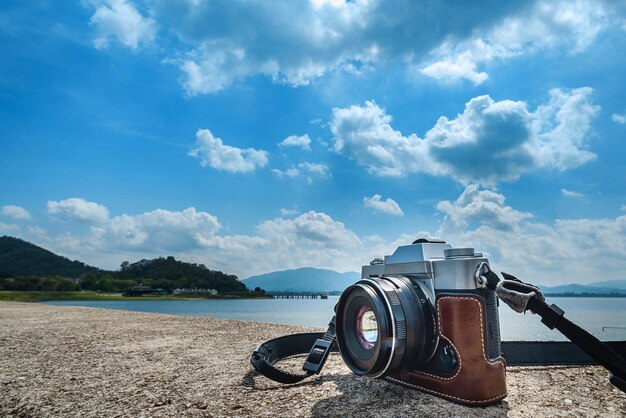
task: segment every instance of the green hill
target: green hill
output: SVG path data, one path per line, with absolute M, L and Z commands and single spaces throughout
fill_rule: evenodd
M 189 288 L 214 289 L 221 293 L 247 292 L 247 288 L 236 276 L 212 270 L 201 264 L 189 263 L 177 260 L 173 257 L 162 257 L 149 260 L 144 259 L 133 263 L 123 262 L 119 271 L 108 271 L 87 265 L 79 261 L 73 261 L 18 238 L 3 236 L 0 240 L 0 289 L 22 291 L 90 290 L 110 292 L 121 292 L 139 284 L 171 291 L 177 288 Z M 80 279 L 76 281 L 67 279 Z
M 220 271 L 209 270 L 204 264 L 189 263 L 177 260 L 170 256 L 147 260 L 143 260 L 133 263 L 124 262 L 121 266 L 121 270 L 116 273 L 117 278 L 135 280 L 151 279 L 155 285 L 169 291 L 175 288 L 196 288 L 215 289 L 221 292 L 239 292 L 247 290 L 245 285 L 238 280 L 237 276 L 226 274 Z
M 87 273 L 93 273 L 100 274 L 105 272 L 102 270 L 85 264 L 77 260 L 73 261 L 65 257 L 57 255 L 45 249 L 20 239 L 8 236 L 0 237 L 0 278 L 10 277 L 33 276 L 61 276 L 71 278 L 77 278 Z

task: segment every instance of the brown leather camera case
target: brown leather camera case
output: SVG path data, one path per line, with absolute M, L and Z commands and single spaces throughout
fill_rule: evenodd
M 493 360 L 488 359 L 485 333 L 484 312 L 482 299 L 471 295 L 455 296 L 444 295 L 437 299 L 438 324 L 440 338 L 448 340 L 456 350 L 459 363 L 455 374 L 450 377 L 445 377 L 418 371 L 411 371 L 387 377 L 388 380 L 442 397 L 458 403 L 475 406 L 492 404 L 506 397 L 507 393 L 504 359 L 500 357 Z

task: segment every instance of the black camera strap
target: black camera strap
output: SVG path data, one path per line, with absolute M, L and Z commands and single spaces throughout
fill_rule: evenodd
M 610 382 L 624 392 L 626 392 L 626 360 L 624 360 L 624 353 L 618 354 L 614 348 L 619 351 L 620 343 L 615 344 L 611 347 L 568 319 L 564 317 L 564 311 L 554 304 L 548 306 L 540 289 L 533 285 L 525 283 L 510 274 L 501 272 L 505 280 L 501 280 L 485 262 L 481 267 L 480 276 L 486 280 L 485 286 L 496 292 L 497 296 L 514 310 L 521 313 L 528 310 L 540 316 L 542 323 L 550 329 L 556 329 L 569 339 L 573 344 L 610 372 Z M 533 349 L 527 344 L 526 349 Z M 505 355 L 505 360 L 509 361 Z
M 260 373 L 274 381 L 290 384 L 299 382 L 313 374 L 319 374 L 331 352 L 337 352 L 338 348 L 335 342 L 335 317 L 333 316 L 325 333 L 300 333 L 283 336 L 263 342 L 254 350 L 250 360 L 254 368 Z M 305 373 L 297 374 L 284 371 L 273 366 L 276 362 L 290 357 L 309 353 L 302 368 Z
M 314 374 L 319 374 L 330 352 L 339 352 L 334 339 L 334 323 L 332 328 L 323 333 L 300 333 L 283 336 L 265 341 L 257 346 L 250 359 L 252 365 L 259 373 L 277 382 L 288 384 L 297 383 Z M 575 343 L 566 341 L 501 341 L 502 354 L 508 365 L 514 366 L 577 365 L 589 365 L 604 364 L 580 349 Z M 276 363 L 287 358 L 304 354 L 308 354 L 303 369 L 305 373 L 296 374 L 279 369 L 275 367 Z M 626 341 L 612 341 L 603 343 L 611 350 L 622 355 L 626 355 Z
M 251 364 L 261 374 L 277 382 L 289 384 L 297 383 L 314 374 L 319 374 L 324 364 L 320 359 L 326 360 L 321 354 L 322 349 L 316 342 L 328 334 L 321 333 L 302 333 L 287 335 L 265 341 L 255 349 L 251 358 Z M 569 366 L 596 365 L 601 363 L 580 349 L 576 344 L 566 341 L 501 341 L 502 354 L 508 366 L 537 366 L 556 365 Z M 313 347 L 317 348 L 312 358 L 304 362 L 317 367 L 300 374 L 292 373 L 278 369 L 275 365 L 278 361 L 298 355 L 311 354 Z M 626 341 L 612 341 L 602 343 L 616 353 L 626 354 Z M 336 344 L 332 343 L 326 355 L 331 352 L 339 352 Z

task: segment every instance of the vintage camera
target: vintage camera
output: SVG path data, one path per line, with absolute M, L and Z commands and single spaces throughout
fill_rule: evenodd
M 468 405 L 484 405 L 496 402 L 506 396 L 505 362 L 501 355 L 501 351 L 497 300 L 495 292 L 485 287 L 478 270 L 489 261 L 471 248 L 457 248 L 438 240 L 417 239 L 412 245 L 399 246 L 391 256 L 375 260 L 362 268 L 362 278 L 343 292 L 336 307 L 336 333 L 339 350 L 347 366 L 357 375 L 381 378 Z

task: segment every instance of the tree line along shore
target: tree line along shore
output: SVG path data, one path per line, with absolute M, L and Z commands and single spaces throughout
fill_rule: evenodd
M 180 261 L 171 256 L 133 262 L 124 261 L 116 271 L 105 270 L 87 265 L 77 260 L 73 261 L 20 239 L 5 236 L 0 238 L 0 300 L 31 301 L 47 300 L 106 299 L 110 300 L 121 299 L 123 295 L 163 299 L 172 298 L 176 299 L 193 297 L 208 298 L 233 298 L 264 297 L 265 291 L 260 288 L 250 290 L 234 275 L 210 269 L 203 264 Z

